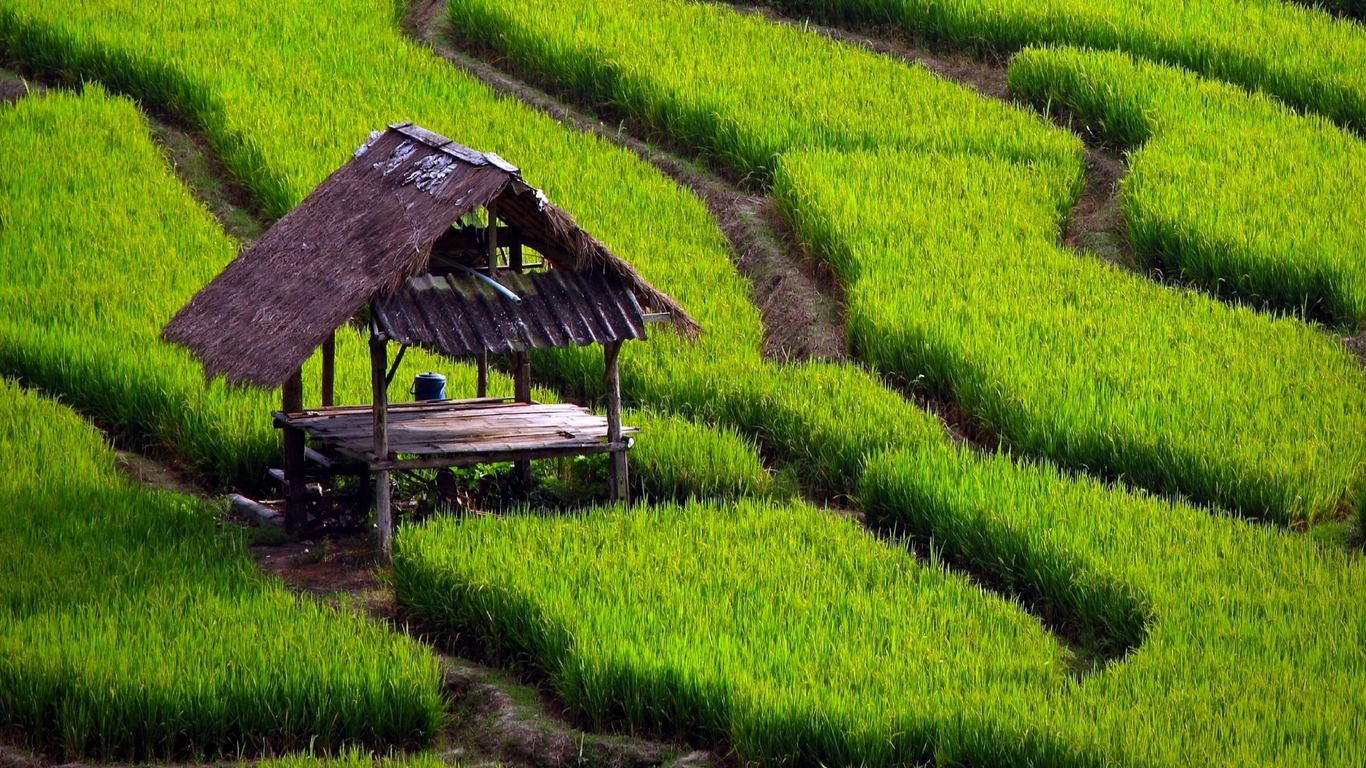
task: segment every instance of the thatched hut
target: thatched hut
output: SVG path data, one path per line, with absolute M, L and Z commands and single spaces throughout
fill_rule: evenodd
M 645 338 L 648 322 L 667 322 L 687 338 L 701 331 L 685 311 L 522 179 L 519 170 L 492 153 L 481 153 L 407 122 L 373 133 L 365 145 L 180 310 L 163 331 L 164 338 L 187 348 L 203 362 L 207 376 L 222 375 L 231 383 L 283 389 L 283 408 L 275 416 L 284 433 L 288 525 L 305 522 L 305 433 L 325 448 L 361 462 L 374 474 L 381 546 L 387 556 L 389 541 L 388 471 L 500 461 L 526 462 L 551 456 L 611 452 L 613 498 L 626 498 L 628 441 L 620 421 L 620 396 L 616 360 L 622 341 Z M 605 419 L 573 406 L 531 403 L 529 350 L 595 343 L 604 345 L 608 413 Z M 389 342 L 427 347 L 457 357 L 479 359 L 479 399 L 388 405 Z M 334 332 L 362 314 L 371 334 L 373 403 L 363 408 L 335 406 L 332 401 Z M 510 355 L 516 395 L 511 401 L 486 398 L 488 353 Z M 301 365 L 321 346 L 323 352 L 322 409 L 303 410 Z

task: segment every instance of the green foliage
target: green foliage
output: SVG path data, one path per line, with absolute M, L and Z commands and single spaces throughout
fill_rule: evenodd
M 978 458 L 947 449 L 900 453 L 874 459 L 865 475 L 862 496 L 871 521 L 932 542 L 952 561 L 959 561 L 1043 608 L 1062 608 L 1100 635 L 1121 639 L 1142 631 L 1142 647 L 1075 687 L 1061 706 L 1044 706 L 1029 720 L 1043 730 L 1066 733 L 1080 742 L 1096 733 L 1123 765 L 1361 765 L 1366 749 L 1359 737 L 1366 725 L 1366 601 L 1366 565 L 1359 553 L 1349 556 L 1295 534 L 1140 495 L 1120 494 L 1094 481 L 1067 477 L 1046 466 L 1020 465 L 1003 456 Z
M 218 534 L 212 512 L 190 498 L 138 489 L 119 473 L 97 433 L 68 410 L 5 382 L 0 383 L 0 452 L 7 469 L 0 477 L 0 726 L 19 729 L 36 749 L 66 758 L 132 761 L 232 756 L 306 747 L 332 751 L 346 744 L 419 746 L 430 742 L 442 722 L 444 705 L 437 666 L 424 648 L 357 617 L 299 599 L 259 574 L 238 544 Z
M 800 505 L 742 502 L 731 509 L 703 504 L 607 511 L 551 519 L 528 516 L 437 521 L 420 528 L 404 528 L 396 540 L 394 586 L 398 598 L 415 613 L 490 659 L 521 660 L 549 680 L 559 698 L 597 728 L 623 723 L 642 732 L 732 746 L 741 761 L 775 764 L 878 765 L 917 764 L 932 758 L 987 766 L 1041 754 L 1071 764 L 1072 750 L 1048 732 L 1020 724 L 1019 701 L 1069 689 L 1064 650 L 1033 620 L 1005 602 L 864 534 L 853 521 Z
M 1366 231 L 1358 215 L 1366 206 L 1366 144 L 1318 116 L 1302 116 L 1264 95 L 1250 95 L 1232 86 L 1202 80 L 1188 72 L 1134 60 L 1124 54 L 1087 52 L 1071 49 L 1027 49 L 1012 61 L 1009 78 L 1012 91 L 1040 106 L 1073 113 L 1107 141 L 1130 151 L 1121 196 L 1130 243 L 1139 255 L 1213 293 L 1340 326 L 1354 334 L 1366 318 Z
M 1356 22 L 1334 18 L 1323 12 L 1301 6 L 1320 4 L 1307 0 L 1302 5 L 1274 0 L 762 0 L 766 4 L 798 16 L 808 16 L 837 25 L 893 25 L 913 35 L 956 47 L 1004 54 L 1037 44 L 1063 44 L 1095 49 L 1127 51 L 1139 57 L 1167 63 L 1277 96 L 1289 104 L 1317 113 L 1359 132 L 1366 132 L 1366 28 Z M 1360 0 L 1329 1 L 1325 6 L 1360 16 L 1364 7 Z
M 478 45 L 493 45 L 512 67 L 546 80 L 579 99 L 628 117 L 652 136 L 699 152 L 738 178 L 766 186 L 771 180 L 778 155 L 797 146 L 848 151 L 875 147 L 981 153 L 1023 162 L 1051 162 L 1063 173 L 1076 173 L 1077 141 L 1063 132 L 1049 130 L 1028 115 L 915 67 L 718 6 L 654 1 L 633 3 L 461 0 L 449 4 L 456 33 Z
M 202 128 L 226 165 L 265 209 L 282 214 L 343 162 L 376 126 L 406 118 L 473 146 L 497 151 L 526 169 L 527 177 L 656 285 L 681 302 L 706 330 L 695 346 L 662 331 L 647 343 L 626 345 L 623 352 L 623 389 L 627 401 L 709 424 L 730 425 L 761 444 L 766 454 L 798 467 L 807 487 L 839 493 L 852 493 L 866 453 L 943 437 L 936 421 L 855 367 L 834 365 L 769 366 L 759 354 L 763 332 L 745 286 L 729 260 L 726 244 L 701 202 L 626 151 L 573 132 L 490 91 L 412 44 L 395 29 L 387 5 L 379 0 L 299 0 L 290 4 L 251 0 L 207 6 L 193 0 L 162 4 L 154 14 L 116 0 L 102 0 L 62 9 L 35 0 L 0 0 L 0 43 L 6 55 L 50 76 L 91 78 L 163 106 Z M 534 374 L 571 397 L 600 398 L 602 359 L 596 348 L 533 355 Z M 267 436 L 262 405 L 241 405 L 243 418 L 218 416 L 213 405 L 166 409 L 166 416 L 129 418 L 129 427 L 193 418 L 209 421 L 202 434 L 247 424 Z M 116 250 L 103 261 L 114 265 L 136 253 L 137 233 L 116 239 L 72 237 L 71 242 L 101 242 Z M 159 385 L 111 397 L 116 404 L 179 394 L 178 386 Z M 247 441 L 219 440 L 200 455 L 248 457 Z M 51 366 L 66 371 L 80 358 L 84 336 Z M 35 383 L 69 395 L 80 388 L 55 376 Z M 260 475 L 261 459 L 242 459 L 247 480 Z M 345 373 L 341 360 L 352 352 L 338 350 L 341 385 L 366 381 Z M 473 374 L 462 368 L 448 387 L 458 393 Z M 448 368 L 408 355 L 413 370 Z M 92 376 L 116 362 L 105 355 L 88 367 Z M 166 318 L 178 305 L 179 296 L 159 309 Z M 142 320 L 145 334 L 160 325 Z M 24 360 L 24 376 L 37 367 Z M 993 106 L 988 114 L 1011 114 Z
M 1094 259 L 1080 258 L 1055 244 L 1055 204 L 1044 191 L 1058 184 L 1034 170 L 973 157 L 887 152 L 856 154 L 815 153 L 785 154 L 775 193 L 808 248 L 827 255 L 846 287 L 851 341 L 858 355 L 938 395 L 952 397 L 970 416 L 1019 451 L 1074 468 L 1123 476 L 1125 482 L 1285 523 L 1331 512 L 1356 492 L 1366 448 L 1366 408 L 1359 362 L 1343 346 L 1297 321 L 1269 319 L 1243 308 L 1229 308 L 1196 292 L 1172 290 Z
M 95 86 L 83 98 L 57 93 L 0 108 L 0 217 L 9 224 L 0 230 L 0 266 L 6 277 L 0 288 L 0 371 L 57 394 L 133 447 L 174 457 L 216 484 L 250 489 L 278 453 L 278 433 L 271 427 L 269 413 L 278 403 L 278 394 L 224 387 L 222 381 L 205 382 L 200 365 L 188 353 L 159 341 L 160 327 L 235 255 L 235 245 L 168 171 L 135 107 L 122 99 L 109 99 Z M 369 398 L 369 357 L 360 335 L 344 331 L 338 335 L 337 388 L 339 402 L 366 402 Z M 473 394 L 475 374 L 469 366 L 456 366 L 417 351 L 406 356 L 389 394 L 407 400 L 406 388 L 416 370 L 439 370 L 449 375 L 451 392 Z M 306 382 L 319 381 L 317 356 L 306 368 Z M 510 383 L 499 376 L 494 391 L 510 393 Z M 316 403 L 316 386 L 307 387 L 307 400 Z
M 325 757 L 312 752 L 299 752 L 276 758 L 270 758 L 259 761 L 256 765 L 262 768 L 452 768 L 452 764 L 445 761 L 437 754 L 428 752 L 394 755 L 378 755 L 354 749 L 348 749 L 332 757 Z
M 1366 405 L 1360 372 L 1348 355 L 1300 324 L 1273 321 L 1193 295 L 1169 290 L 1068 253 L 1056 245 L 1058 224 L 1073 201 L 1080 169 L 1076 138 L 914 68 L 720 7 L 657 0 L 621 5 L 588 0 L 547 3 L 456 0 L 450 10 L 459 34 L 497 47 L 514 65 L 594 103 L 610 104 L 670 140 L 707 151 L 737 174 L 768 177 L 777 169 L 775 192 L 787 217 L 812 252 L 831 263 L 850 295 L 850 346 L 865 362 L 957 403 L 990 430 L 1022 451 L 1165 493 L 1179 493 L 1247 515 L 1286 522 L 1323 515 L 1359 493 L 1359 466 L 1366 453 Z
M 624 412 L 622 421 L 641 430 L 630 453 L 629 471 L 635 496 L 656 500 L 714 499 L 721 500 L 770 495 L 774 487 L 773 479 L 764 466 L 753 444 L 730 429 L 714 429 L 670 415 L 644 410 Z

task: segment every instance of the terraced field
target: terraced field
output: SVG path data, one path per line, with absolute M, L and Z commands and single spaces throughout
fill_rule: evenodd
M 194 127 L 267 219 L 284 214 L 381 124 L 406 119 L 505 157 L 705 326 L 695 346 L 664 331 L 625 352 L 622 384 L 644 430 L 632 468 L 649 501 L 630 508 L 443 518 L 402 528 L 384 590 L 442 646 L 520 670 L 588 729 L 638 733 L 756 764 L 1347 765 L 1366 763 L 1366 563 L 1346 530 L 1361 527 L 1366 399 L 1361 365 L 1333 332 L 1355 332 L 1362 321 L 1358 49 L 1366 35 L 1357 23 L 1277 2 L 1189 8 L 1175 32 L 1175 5 L 854 3 L 783 5 L 844 25 L 893 24 L 945 46 L 1007 52 L 1054 41 L 1110 49 L 1030 48 L 1011 60 L 1008 83 L 1019 104 L 998 102 L 918 68 L 757 16 L 679 0 L 453 1 L 440 17 L 467 50 L 776 203 L 795 247 L 824 265 L 844 296 L 850 361 L 794 363 L 763 357 L 764 329 L 728 243 L 701 200 L 634 154 L 504 97 L 405 38 L 395 7 L 381 0 L 98 1 L 60 9 L 34 0 L 0 0 L 0 50 L 7 61 L 60 87 L 0 108 L 0 366 L 3 388 L 0 563 L 11 620 L 0 640 L 0 729 L 49 757 L 113 760 L 202 759 L 307 750 L 370 766 L 365 750 L 447 748 L 464 709 L 441 693 L 436 661 L 418 642 L 262 578 L 201 502 L 135 488 L 114 473 L 108 451 L 62 400 L 124 447 L 173 460 L 216 489 L 252 487 L 278 450 L 266 414 L 278 395 L 205 384 L 194 360 L 156 338 L 167 317 L 232 258 L 238 247 L 165 167 L 133 102 Z M 1119 200 L 1134 254 L 1170 280 L 1122 270 L 1060 244 L 1087 173 L 1083 139 L 1130 151 Z M 534 356 L 541 399 L 601 397 L 598 355 L 575 349 Z M 359 335 L 340 334 L 340 400 L 364 402 L 365 355 Z M 403 370 L 444 370 L 457 394 L 473 388 L 468 366 L 414 353 Z M 820 509 L 831 499 L 857 516 Z

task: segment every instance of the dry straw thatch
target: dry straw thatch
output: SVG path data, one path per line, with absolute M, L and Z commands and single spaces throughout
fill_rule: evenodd
M 224 375 L 229 383 L 273 387 L 283 384 L 333 331 L 347 322 L 372 297 L 391 294 L 409 278 L 427 272 L 433 245 L 460 217 L 494 202 L 500 219 L 545 246 L 542 255 L 556 269 L 611 272 L 631 291 L 645 312 L 669 312 L 676 331 L 693 339 L 702 329 L 675 301 L 646 282 L 636 270 L 576 224 L 573 218 L 523 181 L 518 170 L 495 155 L 480 153 L 412 124 L 401 122 L 376 135 L 192 299 L 164 328 L 163 337 L 190 350 L 203 362 L 207 376 Z

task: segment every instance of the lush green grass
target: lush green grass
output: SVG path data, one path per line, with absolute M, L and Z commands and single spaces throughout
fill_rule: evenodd
M 1042 608 L 1076 616 L 1076 629 L 1143 644 L 1121 662 L 1106 665 L 1079 681 L 1067 674 L 1067 654 L 1032 621 L 957 577 L 860 533 L 851 522 L 800 506 L 666 507 L 553 519 L 525 517 L 440 522 L 401 532 L 396 549 L 395 590 L 404 603 L 469 649 L 532 668 L 587 722 L 728 745 L 743 762 L 809 765 L 903 765 L 934 758 L 941 765 L 1356 765 L 1366 753 L 1356 736 L 1366 724 L 1366 609 L 1359 600 L 1366 583 L 1364 563 L 1288 533 L 1061 477 L 1056 471 L 966 455 L 945 447 L 893 455 L 875 461 L 865 476 L 865 497 L 874 519 L 925 539 Z
M 452 764 L 442 759 L 440 755 L 430 752 L 426 752 L 392 755 L 378 755 L 350 749 L 331 757 L 324 757 L 312 752 L 303 752 L 262 760 L 257 763 L 260 768 L 451 768 Z
M 1216 78 L 1272 94 L 1293 105 L 1317 113 L 1360 132 L 1366 131 L 1366 26 L 1281 0 L 954 0 L 762 0 L 766 4 L 798 16 L 809 16 L 837 25 L 891 25 L 913 35 L 957 47 L 1007 54 L 1035 44 L 1065 44 L 1097 49 L 1126 51 L 1141 57 L 1180 66 Z M 1359 0 L 1344 0 L 1360 13 Z
M 1125 54 L 1063 49 L 1027 49 L 1012 61 L 1009 78 L 1012 91 L 1040 106 L 1073 113 L 1096 135 L 1130 153 L 1121 196 L 1129 240 L 1137 254 L 1211 292 L 1275 310 L 1299 314 L 1356 332 L 1366 317 L 1366 232 L 1359 215 L 1366 206 L 1366 143 L 1317 116 L 1301 116 L 1273 100 L 1225 84 L 1206 81 L 1184 71 L 1134 60 Z
M 851 340 L 859 356 L 940 396 L 950 397 L 975 419 L 1018 451 L 1051 459 L 1071 468 L 1124 477 L 1124 482 L 1283 522 L 1323 515 L 1356 497 L 1366 445 L 1366 408 L 1359 362 L 1340 344 L 1298 321 L 1270 319 L 1243 308 L 1230 308 L 1197 292 L 1172 290 L 1095 259 L 1079 257 L 1055 244 L 1055 206 L 1043 193 L 1051 181 L 1034 170 L 973 157 L 891 152 L 848 154 L 788 153 L 774 192 L 809 249 L 827 255 L 846 287 Z
M 52 77 L 97 79 L 175 112 L 203 129 L 227 166 L 265 209 L 283 213 L 344 160 L 376 125 L 408 118 L 479 148 L 494 149 L 526 169 L 526 175 L 661 288 L 680 300 L 707 330 L 698 345 L 690 346 L 665 331 L 646 344 L 629 344 L 623 354 L 623 383 L 628 401 L 705 423 L 733 426 L 760 443 L 766 455 L 799 466 L 803 481 L 819 489 L 847 493 L 855 487 L 864 455 L 893 446 L 942 438 L 938 423 L 855 367 L 826 365 L 770 366 L 759 355 L 763 329 L 727 254 L 725 242 L 700 202 L 632 155 L 593 138 L 576 134 L 486 89 L 409 42 L 396 29 L 391 6 L 379 0 L 304 0 L 286 4 L 253 0 L 208 7 L 192 0 L 159 5 L 155 14 L 128 0 L 105 0 L 62 9 L 29 0 L 0 1 L 0 43 L 6 55 Z M 593 399 L 601 393 L 601 356 L 595 349 L 533 356 L 536 376 L 569 395 Z M 206 434 L 234 422 L 206 413 Z M 143 395 L 125 394 L 114 399 L 134 401 Z M 224 453 L 243 454 L 239 444 Z
M 799 146 L 848 151 L 878 147 L 977 153 L 1028 163 L 1052 163 L 1063 177 L 1079 173 L 1080 143 L 1063 131 L 1049 130 L 1032 116 L 901 62 L 714 5 L 661 1 L 620 4 L 582 0 L 493 2 L 489 0 L 457 0 L 449 5 L 456 33 L 474 44 L 495 49 L 510 66 L 611 114 L 624 114 L 648 135 L 698 152 L 738 178 L 764 185 L 771 181 L 778 155 Z
M 932 542 L 952 561 L 962 562 L 1038 605 L 1081 618 L 1090 628 L 1127 634 L 1136 598 L 1149 616 L 1141 649 L 1083 681 L 1055 711 L 1044 708 L 1031 720 L 1041 729 L 1095 735 L 1128 765 L 1361 765 L 1366 757 L 1366 624 L 1366 561 L 1280 529 L 1260 526 L 1157 499 L 1118 493 L 1097 483 L 1063 476 L 1046 466 L 1020 466 L 1003 457 L 974 459 L 951 450 L 893 454 L 873 461 L 864 477 L 864 501 L 871 521 Z
M 855 353 L 874 366 L 960 403 L 970 415 L 1021 451 L 1163 492 L 1176 492 L 1246 514 L 1284 521 L 1318 517 L 1356 499 L 1365 447 L 1366 405 L 1359 371 L 1348 355 L 1300 324 L 1276 322 L 1196 296 L 1163 288 L 1062 251 L 1056 244 L 1058 222 L 1073 200 L 1078 171 L 1076 138 L 916 69 L 720 7 L 659 0 L 622 5 L 590 0 L 549 3 L 458 0 L 450 7 L 459 34 L 495 47 L 516 66 L 595 104 L 608 104 L 673 141 L 704 150 L 739 174 L 765 177 L 780 165 L 775 193 L 808 249 L 830 261 L 850 294 L 850 339 Z
M 166 169 L 135 109 L 124 101 L 110 101 L 98 93 L 86 98 L 32 97 L 0 112 L 0 261 L 7 278 L 0 287 L 0 370 L 61 396 L 133 447 L 166 455 L 199 472 L 209 483 L 248 488 L 262 480 L 266 466 L 278 463 L 279 437 L 268 421 L 279 395 L 204 383 L 199 365 L 188 354 L 157 339 L 161 325 L 232 257 L 236 247 Z M 771 480 L 752 449 L 736 437 L 664 416 L 653 416 L 649 424 L 659 430 L 638 439 L 636 478 L 647 493 L 663 497 L 694 494 L 763 492 Z M 338 335 L 338 401 L 367 402 L 369 393 L 369 353 L 360 334 L 344 331 Z M 448 376 L 450 396 L 474 396 L 474 370 L 415 350 L 408 354 L 389 394 L 395 401 L 408 399 L 407 386 L 416 370 L 440 370 Z M 506 376 L 493 376 L 493 392 L 510 395 L 511 385 Z M 309 384 L 319 381 L 316 355 L 305 371 Z M 306 402 L 317 403 L 316 385 L 308 387 Z M 553 399 L 553 393 L 538 392 L 538 399 Z
M 1015 607 L 862 532 L 855 522 L 801 505 L 781 506 L 744 502 L 733 508 L 696 504 L 548 519 L 530 516 L 438 521 L 402 531 L 396 542 L 394 587 L 403 604 L 465 646 L 504 661 L 518 660 L 546 677 L 560 698 L 595 728 L 621 724 L 646 732 L 733 747 L 740 761 L 800 765 L 913 764 L 934 756 L 981 766 L 1039 754 L 1068 763 L 1073 748 L 1047 731 L 1022 724 L 1020 701 L 1061 695 L 1071 687 L 1065 652 L 1040 626 Z
M 445 715 L 439 670 L 426 649 L 355 616 L 300 599 L 259 575 L 239 544 L 216 530 L 216 512 L 189 498 L 142 490 L 120 475 L 98 433 L 65 408 L 0 381 L 0 454 L 7 468 L 0 475 L 0 725 L 17 731 L 38 749 L 70 759 L 141 760 L 230 756 L 308 747 L 331 751 L 347 744 L 419 746 L 430 742 Z

